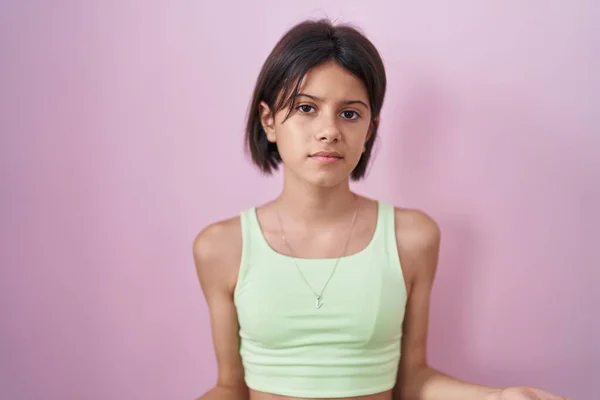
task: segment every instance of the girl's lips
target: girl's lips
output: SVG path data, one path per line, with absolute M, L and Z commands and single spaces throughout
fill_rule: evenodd
M 339 161 L 342 157 L 336 155 L 326 154 L 317 154 L 310 156 L 312 159 L 320 162 L 327 163 L 333 163 Z

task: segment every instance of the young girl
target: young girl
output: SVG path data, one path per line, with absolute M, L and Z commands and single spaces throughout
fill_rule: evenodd
M 439 400 L 550 400 L 563 398 L 535 389 L 518 387 L 499 389 L 459 381 L 428 367 L 426 353 L 430 293 L 437 265 L 440 233 L 437 223 L 422 211 L 397 207 L 352 193 L 348 181 L 364 178 L 378 132 L 379 118 L 387 86 L 383 62 L 373 44 L 354 28 L 325 21 L 307 21 L 294 26 L 276 45 L 260 72 L 250 107 L 245 139 L 254 163 L 266 174 L 282 167 L 284 178 L 282 194 L 266 204 L 242 212 L 239 216 L 207 226 L 195 239 L 193 251 L 200 284 L 208 305 L 218 368 L 218 382 L 214 388 L 199 398 L 203 400 L 349 399 L 376 400 L 406 399 Z

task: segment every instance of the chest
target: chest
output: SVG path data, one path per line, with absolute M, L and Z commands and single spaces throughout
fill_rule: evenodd
M 353 256 L 343 257 L 337 265 L 335 259 L 301 260 L 294 262 L 291 257 L 280 256 L 269 258 L 254 259 L 248 267 L 248 273 L 236 292 L 236 304 L 241 333 L 243 337 L 265 348 L 286 348 L 309 345 L 325 347 L 331 345 L 356 348 L 382 345 L 400 340 L 406 302 L 406 287 L 399 267 L 390 263 L 383 257 L 374 257 L 367 253 L 358 253 Z M 316 299 L 322 293 L 321 300 Z

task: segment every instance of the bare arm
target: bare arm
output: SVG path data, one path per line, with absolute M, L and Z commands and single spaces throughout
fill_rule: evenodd
M 395 392 L 395 398 L 405 400 L 557 400 L 566 399 L 539 389 L 525 387 L 495 388 L 462 381 L 442 373 L 428 366 L 427 359 L 427 337 L 430 301 L 430 296 L 437 268 L 441 234 L 438 226 L 431 218 L 421 212 L 408 210 L 397 210 L 396 215 L 396 227 L 397 243 L 404 272 L 408 283 L 409 295 L 404 324 L 402 344 L 402 355 L 399 367 L 398 382 Z
M 212 336 L 218 367 L 218 377 L 216 385 L 208 392 L 197 400 L 248 400 L 248 390 L 244 381 L 244 372 L 239 350 L 239 329 L 236 311 L 233 300 L 233 295 L 241 254 L 241 236 L 239 219 L 232 219 L 209 226 L 196 237 L 193 247 L 193 254 L 200 285 L 209 309 Z
M 396 397 L 405 400 L 482 400 L 499 390 L 497 389 L 468 383 L 448 376 L 429 367 L 427 363 L 427 337 L 431 291 L 437 268 L 441 235 L 438 225 L 426 214 L 413 210 L 396 210 L 396 228 L 397 242 L 403 268 L 409 287 L 409 295 L 404 322 L 401 360 L 399 368 L 398 383 L 396 390 Z

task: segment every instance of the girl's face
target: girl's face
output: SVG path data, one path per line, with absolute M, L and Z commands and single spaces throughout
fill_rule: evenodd
M 288 119 L 284 121 L 289 110 L 285 108 L 274 115 L 265 103 L 261 103 L 261 121 L 269 141 L 276 144 L 282 159 L 285 173 L 308 183 L 323 187 L 332 187 L 348 180 L 349 175 L 358 163 L 365 148 L 365 144 L 370 135 L 372 124 L 369 98 L 366 89 L 360 80 L 334 62 L 328 62 L 312 69 L 306 74 Z

